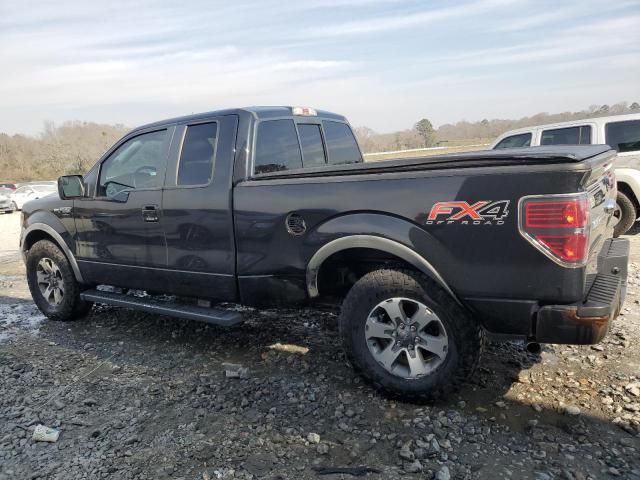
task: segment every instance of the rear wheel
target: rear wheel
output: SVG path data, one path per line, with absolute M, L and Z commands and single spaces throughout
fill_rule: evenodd
M 83 301 L 80 297 L 81 286 L 76 280 L 70 263 L 59 247 L 49 240 L 42 240 L 35 243 L 28 252 L 26 261 L 27 271 L 27 279 L 32 298 L 42 313 L 52 320 L 61 321 L 75 320 L 86 315 L 92 307 L 92 302 Z
M 637 217 L 637 213 L 633 202 L 627 195 L 622 192 L 618 192 L 616 202 L 616 207 L 614 213 L 614 222 L 616 222 L 614 226 L 614 237 L 617 237 L 626 233 L 633 225 Z
M 438 400 L 456 390 L 475 369 L 479 361 L 484 342 L 484 331 L 451 297 L 425 275 L 409 270 L 394 270 L 384 269 L 374 271 L 361 278 L 352 288 L 346 298 L 341 312 L 340 327 L 343 343 L 350 361 L 363 377 L 375 386 L 393 395 L 408 399 L 428 401 Z

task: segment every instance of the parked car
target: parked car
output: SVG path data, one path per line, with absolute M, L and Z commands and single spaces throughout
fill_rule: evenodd
M 18 187 L 11 195 L 12 205 L 13 210 L 22 210 L 24 203 L 30 200 L 37 199 L 51 194 L 57 192 L 57 186 L 49 184 L 29 184 Z
M 11 189 L 9 190 L 14 190 L 17 188 L 17 184 L 12 182 L 8 182 L 0 181 L 0 188 Z
M 13 192 L 13 190 L 4 187 L 0 187 L 0 212 L 5 213 L 13 213 L 14 210 L 11 199 L 11 195 Z
M 640 114 L 628 114 L 566 122 L 525 128 L 509 131 L 502 135 L 494 142 L 492 149 L 516 148 L 543 145 L 598 144 L 608 144 L 619 153 L 615 165 L 618 191 L 617 195 L 615 236 L 622 235 L 629 230 L 640 215 Z
M 481 152 L 365 164 L 351 129 L 344 116 L 306 108 L 256 107 L 219 111 L 162 121 L 137 128 L 118 141 L 86 175 L 59 178 L 59 196 L 31 201 L 24 207 L 21 240 L 30 291 L 38 308 L 52 320 L 73 320 L 86 315 L 94 301 L 226 326 L 242 322 L 242 313 L 212 306 L 212 302 L 291 305 L 316 300 L 342 302 L 339 337 L 353 365 L 371 384 L 403 397 L 431 400 L 443 397 L 462 383 L 478 365 L 487 332 L 534 342 L 585 344 L 600 342 L 620 310 L 625 293 L 629 241 L 612 238 L 615 184 L 612 166 L 616 151 L 607 146 L 560 146 Z M 146 290 L 150 296 L 141 296 L 133 290 Z

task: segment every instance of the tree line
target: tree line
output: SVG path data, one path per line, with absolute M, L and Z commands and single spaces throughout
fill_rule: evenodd
M 354 129 L 362 149 L 365 153 L 424 148 L 439 146 L 452 146 L 464 144 L 474 144 L 489 143 L 503 133 L 510 130 L 524 127 L 604 116 L 632 113 L 640 113 L 640 103 L 619 102 L 613 105 L 593 105 L 586 109 L 576 112 L 548 113 L 540 113 L 518 119 L 484 119 L 476 122 L 462 121 L 452 124 L 444 124 L 435 129 L 429 120 L 425 118 L 420 120 L 410 129 L 389 133 L 378 133 L 367 127 L 359 127 Z
M 48 180 L 57 178 L 61 174 L 85 173 L 105 151 L 129 129 L 123 125 L 107 125 L 90 122 L 70 121 L 57 125 L 52 122 L 45 122 L 42 132 L 36 136 L 0 134 L 0 180 L 11 181 Z M 543 113 L 517 119 L 485 119 L 476 122 L 462 121 L 452 124 L 444 124 L 436 129 L 427 118 L 420 119 L 411 129 L 388 133 L 378 133 L 367 127 L 355 127 L 355 132 L 362 149 L 366 153 L 430 147 L 439 145 L 450 146 L 467 144 L 488 143 L 506 131 L 522 127 L 602 116 L 630 113 L 640 113 L 640 105 L 636 102 L 623 102 L 612 105 L 593 105 L 579 112 Z

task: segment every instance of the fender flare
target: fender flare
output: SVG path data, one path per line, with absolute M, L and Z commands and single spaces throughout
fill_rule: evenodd
M 62 250 L 69 261 L 77 281 L 84 284 L 82 275 L 75 257 L 62 237 L 57 231 L 47 224 L 41 223 L 33 223 L 22 232 L 20 242 L 20 247 L 23 259 L 26 265 L 26 256 L 25 241 L 29 234 L 34 231 L 41 231 L 51 236 Z
M 457 302 L 462 305 L 458 298 L 439 273 L 427 260 L 410 248 L 398 242 L 387 238 L 370 235 L 350 235 L 335 239 L 321 247 L 312 257 L 308 263 L 306 271 L 306 280 L 308 293 L 310 298 L 315 298 L 319 296 L 318 283 L 318 273 L 324 261 L 332 255 L 340 251 L 352 248 L 369 248 L 383 251 L 398 257 L 410 264 L 439 284 Z

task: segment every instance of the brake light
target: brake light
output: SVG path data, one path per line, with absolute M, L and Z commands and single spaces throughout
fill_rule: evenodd
M 520 231 L 523 236 L 539 250 L 557 263 L 567 267 L 576 267 L 583 266 L 586 262 L 588 257 L 589 237 L 589 207 L 587 194 L 577 194 L 575 195 L 557 195 L 525 197 L 521 199 L 519 215 Z
M 315 109 L 308 107 L 292 107 L 292 114 L 296 116 L 317 116 L 317 112 Z

